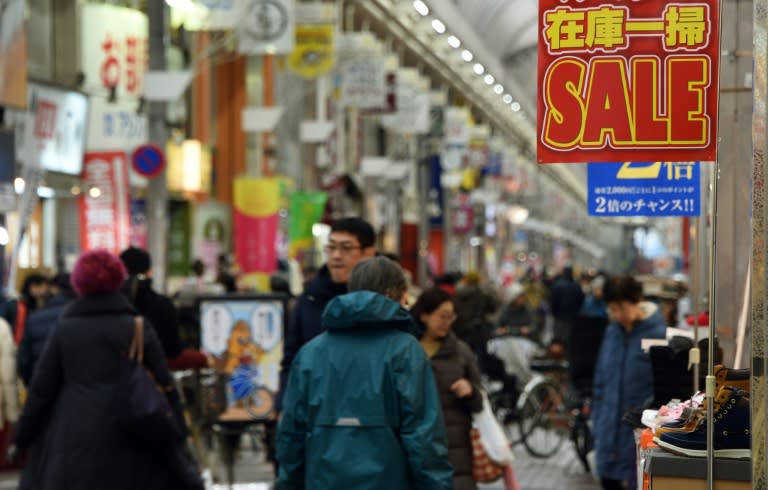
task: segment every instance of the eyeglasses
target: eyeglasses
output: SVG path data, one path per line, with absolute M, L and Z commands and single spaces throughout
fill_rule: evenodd
M 457 316 L 455 313 L 442 313 L 438 315 L 438 318 L 444 321 L 449 322 L 456 320 Z
M 345 243 L 346 244 L 329 244 L 324 247 L 325 252 L 330 255 L 338 251 L 343 255 L 351 254 L 355 250 L 361 249 L 364 247 L 349 244 Z

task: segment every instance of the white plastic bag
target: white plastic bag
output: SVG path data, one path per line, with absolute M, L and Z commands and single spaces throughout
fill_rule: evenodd
M 494 462 L 502 466 L 508 465 L 512 464 L 514 458 L 508 441 L 492 410 L 491 406 L 485 393 L 483 391 L 483 411 L 473 414 L 473 426 L 479 430 L 481 442 L 489 458 Z

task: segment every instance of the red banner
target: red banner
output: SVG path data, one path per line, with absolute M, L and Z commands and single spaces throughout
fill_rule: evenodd
M 130 210 L 127 159 L 125 152 L 121 151 L 105 151 L 85 153 L 82 177 L 83 189 L 80 200 L 81 246 L 83 250 L 104 248 L 116 254 L 130 245 Z
M 538 163 L 642 161 L 709 161 L 716 160 L 719 32 L 718 5 L 716 0 L 682 0 L 667 2 L 540 0 L 538 74 Z

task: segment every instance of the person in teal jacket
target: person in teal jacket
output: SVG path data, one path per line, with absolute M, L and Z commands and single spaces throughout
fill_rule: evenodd
M 304 346 L 299 352 L 290 371 L 277 438 L 277 458 L 280 467 L 275 490 L 449 490 L 453 488 L 452 477 L 453 471 L 448 459 L 445 426 L 431 366 L 424 350 L 412 334 L 416 325 L 403 305 L 407 284 L 401 268 L 389 259 L 377 257 L 362 262 L 354 268 L 348 284 L 350 293 L 336 297 L 326 307 L 321 321 L 326 331 Z

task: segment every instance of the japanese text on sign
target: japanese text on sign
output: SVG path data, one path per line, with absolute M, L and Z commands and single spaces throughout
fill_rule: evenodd
M 697 216 L 700 212 L 700 183 L 699 164 L 695 162 L 653 162 L 649 163 L 612 163 L 590 164 L 588 168 L 589 194 L 588 198 L 589 212 L 590 216 Z
M 717 10 L 710 2 L 689 3 L 684 0 L 674 3 L 646 2 L 627 5 L 589 5 L 595 0 L 587 0 L 575 7 L 565 6 L 554 0 L 541 0 L 540 8 L 539 80 L 542 94 L 538 101 L 539 119 L 539 162 L 544 163 L 591 161 L 606 162 L 621 160 L 714 160 L 716 145 L 718 49 Z

